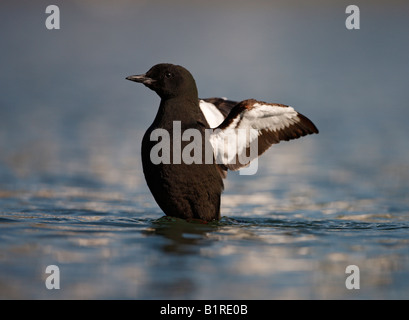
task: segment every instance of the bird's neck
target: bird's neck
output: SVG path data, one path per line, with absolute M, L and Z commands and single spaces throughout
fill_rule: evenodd
M 189 126 L 197 123 L 197 121 L 201 121 L 203 116 L 200 111 L 199 102 L 198 98 L 190 97 L 176 97 L 168 99 L 162 99 L 159 108 L 158 112 L 153 123 L 154 127 L 169 129 L 173 127 L 173 121 L 181 121 L 182 126 Z

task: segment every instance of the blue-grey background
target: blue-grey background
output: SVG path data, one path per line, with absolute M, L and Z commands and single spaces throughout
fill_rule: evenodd
M 409 5 L 404 1 L 353 1 L 360 9 L 360 30 L 347 30 L 345 9 L 351 1 L 98 1 L 0 1 L 0 299 L 106 299 L 409 299 L 409 258 L 408 254 L 409 194 Z M 142 136 L 155 115 L 160 98 L 143 86 L 124 80 L 127 75 L 143 73 L 159 61 L 181 64 L 191 71 L 197 82 L 200 97 L 218 96 L 238 100 L 250 98 L 291 105 L 314 121 L 321 133 L 274 146 L 260 158 L 258 173 L 252 177 L 229 173 L 222 201 L 222 222 L 208 226 L 161 220 L 162 214 L 145 185 L 140 162 L 140 145 Z M 61 13 L 61 30 L 47 30 L 45 8 L 50 4 L 58 5 Z M 61 290 L 47 290 L 45 267 L 52 264 L 60 267 Z M 345 286 L 347 265 L 357 265 L 360 271 L 360 290 L 348 290 Z

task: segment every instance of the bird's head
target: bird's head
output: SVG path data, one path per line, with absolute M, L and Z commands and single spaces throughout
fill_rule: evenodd
M 190 72 L 182 66 L 162 63 L 154 66 L 147 72 L 145 74 L 129 76 L 125 79 L 132 81 L 141 83 L 155 92 L 163 99 L 168 99 L 180 96 L 196 97 L 198 96 L 196 84 L 194 79 Z

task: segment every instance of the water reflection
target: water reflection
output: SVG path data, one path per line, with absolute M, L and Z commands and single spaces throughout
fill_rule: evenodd
M 330 220 L 319 220 L 267 218 L 241 218 L 223 218 L 221 222 L 213 226 L 193 224 L 181 221 L 157 221 L 145 233 L 164 237 L 168 242 L 160 244 L 160 250 L 164 256 L 151 266 L 150 276 L 154 277 L 165 269 L 170 278 L 175 270 L 186 270 L 183 279 L 167 282 L 166 289 L 170 297 L 179 297 L 189 295 L 199 298 L 207 298 L 206 293 L 217 280 L 219 291 L 213 297 L 222 299 L 228 296 L 239 299 L 248 298 L 287 298 L 291 299 L 306 298 L 365 298 L 373 296 L 372 290 L 377 290 L 376 298 L 383 298 L 382 290 L 394 284 L 396 272 L 406 272 L 409 261 L 407 255 L 399 252 L 408 241 L 401 238 L 406 232 L 407 225 L 401 225 L 397 234 L 390 229 L 390 223 L 338 219 Z M 345 288 L 346 270 L 347 265 L 358 265 L 362 273 L 360 295 Z M 247 292 L 236 292 L 235 288 L 244 284 L 250 276 L 252 289 Z M 219 271 L 229 275 L 225 281 L 217 277 Z M 206 273 L 206 281 L 197 276 L 198 272 Z M 184 282 L 190 284 L 183 289 L 183 295 L 178 295 Z M 368 229 L 367 238 L 362 239 L 361 232 Z M 384 251 L 379 251 L 379 244 L 386 246 Z M 186 257 L 173 259 L 173 255 Z M 295 291 L 288 288 L 299 288 Z M 199 256 L 204 257 L 198 262 Z
M 159 248 L 165 253 L 176 254 L 195 254 L 199 253 L 201 247 L 205 246 L 208 238 L 208 234 L 215 231 L 218 227 L 218 222 L 210 223 L 206 223 L 200 220 L 194 221 L 188 221 L 181 219 L 164 216 L 152 223 L 152 227 L 146 229 L 144 233 L 148 235 L 159 235 L 169 240 Z

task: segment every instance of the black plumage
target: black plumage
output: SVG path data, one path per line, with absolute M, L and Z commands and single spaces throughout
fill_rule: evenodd
M 141 83 L 156 92 L 160 96 L 161 100 L 157 114 L 153 122 L 144 135 L 142 142 L 142 158 L 143 170 L 147 184 L 160 208 L 169 216 L 187 219 L 198 219 L 209 221 L 220 219 L 220 198 L 224 187 L 223 182 L 227 169 L 237 170 L 248 164 L 232 164 L 216 163 L 215 158 L 219 148 L 213 142 L 221 137 L 214 133 L 212 139 L 207 139 L 205 132 L 211 128 L 209 124 L 215 120 L 207 119 L 202 111 L 195 81 L 190 72 L 181 66 L 169 64 L 159 64 L 152 67 L 146 74 L 130 76 L 125 79 Z M 257 131 L 260 138 L 257 142 L 261 149 L 256 156 L 264 152 L 269 146 L 282 140 L 294 139 L 304 135 L 318 132 L 315 126 L 309 119 L 284 105 L 276 104 L 269 104 L 255 100 L 246 100 L 238 103 L 234 101 L 218 98 L 208 98 L 203 100 L 216 108 L 212 112 L 220 113 L 217 127 L 222 134 L 234 134 L 235 129 L 251 127 Z M 190 164 L 183 162 L 182 151 L 192 142 L 179 139 L 186 131 L 194 128 L 200 134 L 201 160 Z M 169 133 L 170 141 L 169 149 L 170 163 L 156 163 L 152 158 L 151 151 L 158 142 L 150 136 L 157 129 L 164 130 Z M 215 154 L 210 163 L 205 159 L 206 149 L 210 147 Z M 258 124 L 254 115 L 264 111 L 263 118 L 268 117 Z M 175 120 L 181 128 L 179 134 L 174 134 Z M 278 107 L 288 114 L 280 115 Z M 282 124 L 280 128 L 275 127 L 281 120 Z M 175 141 L 180 148 L 172 147 Z M 270 128 L 268 115 L 272 120 Z

